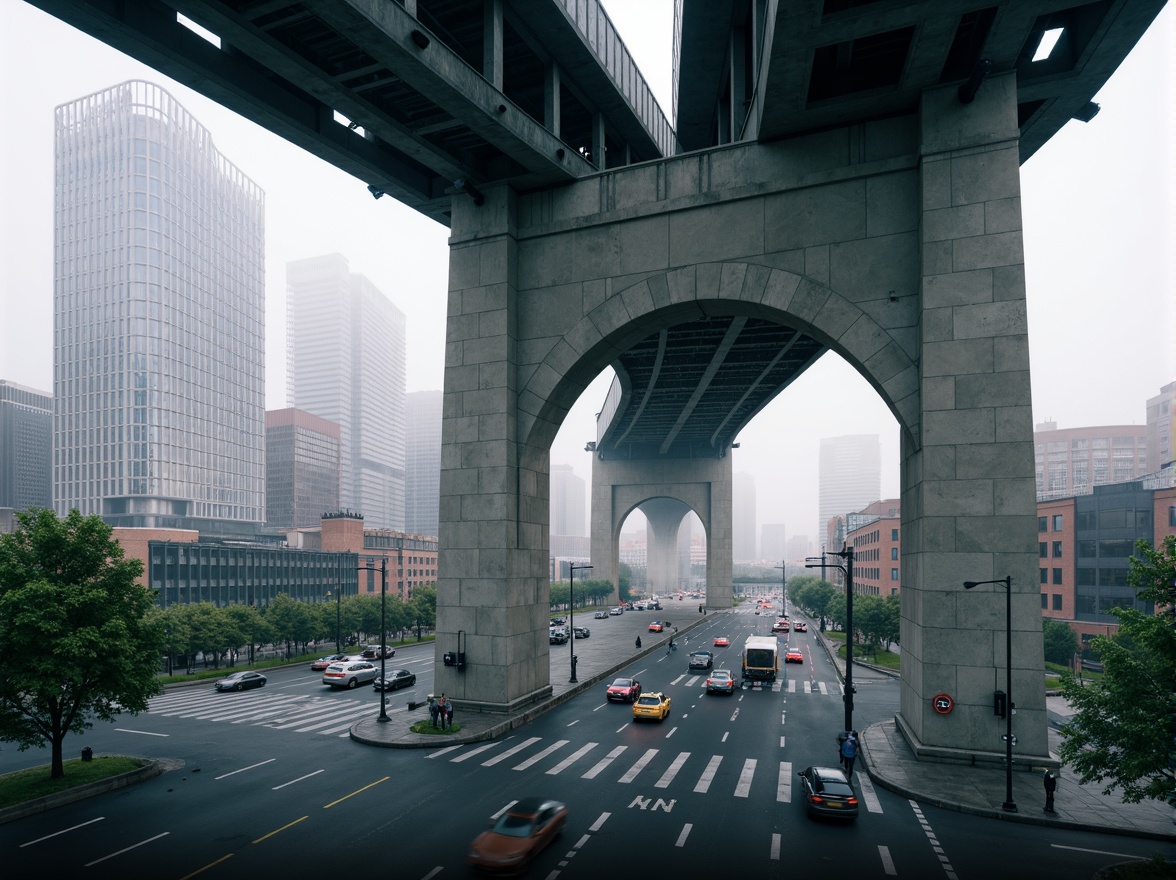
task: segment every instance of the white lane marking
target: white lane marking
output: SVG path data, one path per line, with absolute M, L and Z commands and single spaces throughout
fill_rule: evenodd
M 743 769 L 734 793 L 735 797 L 748 797 L 751 783 L 754 775 L 757 760 L 749 758 L 745 760 Z
M 818 682 L 818 687 L 821 694 L 825 696 L 829 695 L 829 693 L 825 682 Z
M 674 726 L 666 733 L 665 738 L 670 738 L 678 728 Z
M 878 845 L 878 850 L 883 866 L 885 875 L 890 876 L 897 876 L 897 872 L 887 846 Z
M 678 847 L 683 847 L 689 835 L 692 828 L 692 823 L 685 823 L 675 845 Z
M 567 758 L 550 769 L 545 772 L 549 775 L 555 775 L 561 772 L 572 764 L 585 754 L 595 748 L 599 744 L 594 742 L 590 742 L 576 751 Z
M 865 773 L 857 774 L 857 782 L 861 790 L 862 798 L 866 805 L 867 811 L 873 813 L 882 813 L 883 810 L 871 780 Z
M 736 707 L 731 715 L 729 721 L 734 722 L 737 718 L 740 711 L 738 707 Z
M 788 681 L 788 693 L 796 693 L 796 679 L 790 678 Z
M 485 745 L 480 746 L 465 752 L 451 759 L 450 763 L 456 763 L 463 762 L 469 759 L 496 747 L 499 744 L 491 742 Z
M 501 809 L 497 812 L 491 815 L 490 819 L 497 819 L 519 801 L 513 800 L 508 803 Z
M 103 821 L 105 817 L 99 817 L 61 830 L 21 844 L 17 847 L 20 848 L 33 845 L 65 833 L 81 828 L 99 821 Z
M 268 759 L 268 760 L 260 762 L 256 764 L 241 768 L 219 776 L 214 777 L 215 780 L 219 780 L 234 775 L 238 773 L 253 769 L 275 761 L 277 759 Z
M 812 693 L 812 682 L 807 680 L 803 682 L 804 688 L 804 692 L 806 695 Z
M 425 759 L 434 759 L 442 756 L 448 753 L 462 748 L 462 745 L 454 745 L 449 747 L 444 748 L 425 756 Z
M 626 745 L 616 747 L 587 772 L 583 774 L 581 778 L 586 779 L 594 778 L 612 763 L 617 757 L 627 749 Z
M 595 833 L 600 829 L 611 814 L 610 812 L 603 812 L 589 829 L 589 832 Z
M 724 757 L 720 755 L 713 755 L 703 773 L 700 777 L 694 789 L 695 793 L 707 793 L 719 766 Z
M 726 742 L 729 735 L 729 732 L 724 732 L 724 733 L 721 739 L 721 742 Z
M 690 756 L 691 752 L 681 752 L 674 760 L 659 780 L 654 785 L 655 788 L 667 788 L 670 784 L 683 765 Z
M 1135 854 L 1122 853 L 1110 851 L 1106 851 L 1055 844 L 1051 844 L 1051 848 L 1055 848 L 1079 852 L 1125 858 L 1137 860 L 1144 860 L 1149 857 L 1140 856 Z
M 513 756 L 519 752 L 527 748 L 540 740 L 540 737 L 531 737 L 495 757 L 483 762 L 481 766 L 487 767 L 492 766 Z
M 569 727 L 573 726 L 579 723 L 580 719 L 575 719 L 565 726 Z
M 142 735 L 161 737 L 169 737 L 169 734 L 141 731 L 126 729 L 116 728 L 115 732 L 123 732 Z
M 785 738 L 782 734 L 782 736 L 780 736 L 780 740 L 779 747 L 784 749 L 785 745 Z
M 773 833 L 771 837 L 770 860 L 780 860 L 781 842 L 781 835 L 778 833 Z
M 532 766 L 539 761 L 566 745 L 570 741 L 564 740 L 560 740 L 528 759 L 511 768 L 516 771 L 522 771 Z
M 629 770 L 617 781 L 620 783 L 631 783 L 641 771 L 652 759 L 658 753 L 658 749 L 649 749 L 637 762 L 633 764 Z
M 781 761 L 779 765 L 779 770 L 776 801 L 782 803 L 791 803 L 792 778 L 792 763 L 789 761 Z
M 271 788 L 275 791 L 283 788 L 319 774 L 326 771 L 323 769 L 318 770 L 277 786 Z
M 430 880 L 440 872 L 443 868 L 443 866 L 437 866 L 425 875 L 421 880 Z
M 164 832 L 135 844 L 97 859 L 85 864 L 84 867 L 89 867 L 154 841 L 163 837 L 168 836 L 171 832 Z

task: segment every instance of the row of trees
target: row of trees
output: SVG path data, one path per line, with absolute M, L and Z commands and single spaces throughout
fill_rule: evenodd
M 263 609 L 242 605 L 220 607 L 209 603 L 196 603 L 152 610 L 153 621 L 164 631 L 165 653 L 171 658 L 184 657 L 189 666 L 193 656 L 199 653 L 212 658 L 215 666 L 225 657 L 232 665 L 237 654 L 248 647 L 270 644 L 285 645 L 287 655 L 305 652 L 311 642 L 338 640 L 345 643 L 349 636 L 363 638 L 378 637 L 381 631 L 382 600 L 380 594 L 364 594 L 313 604 L 298 601 L 280 593 Z M 388 632 L 416 630 L 419 639 L 421 627 L 434 627 L 436 611 L 436 590 L 432 585 L 416 587 L 410 601 L 404 601 L 398 595 L 388 594 L 383 612 Z
M 872 649 L 887 648 L 900 642 L 900 597 L 896 595 L 883 597 L 867 594 L 855 594 L 853 612 L 854 644 L 860 642 Z M 847 623 L 847 606 L 845 594 L 835 588 L 827 581 L 812 575 L 793 576 L 788 585 L 789 600 L 812 616 L 830 620 L 838 628 L 845 630 Z

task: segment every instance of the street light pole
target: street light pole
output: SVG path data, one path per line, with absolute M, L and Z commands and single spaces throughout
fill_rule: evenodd
M 853 652 L 853 601 L 854 587 L 853 578 L 854 546 L 846 544 L 843 549 L 832 554 L 846 560 L 846 565 L 825 562 L 825 551 L 822 551 L 821 561 L 817 563 L 806 563 L 806 568 L 821 568 L 823 576 L 826 567 L 836 567 L 846 575 L 846 651 L 844 711 L 844 729 L 847 733 L 853 729 L 852 718 L 854 706 L 852 676 Z
M 1004 738 L 1006 747 L 1006 799 L 1001 808 L 1007 812 L 1017 812 L 1017 807 L 1013 799 L 1013 749 L 1014 741 L 1012 729 L 1012 717 L 1014 710 L 1011 686 L 1012 675 L 1011 670 L 1011 575 L 1001 579 L 978 581 L 966 581 L 963 585 L 965 589 L 971 589 L 977 586 L 989 584 L 1003 584 L 1006 589 L 1006 684 L 1005 707 L 1006 731 Z
M 381 665 L 381 683 L 386 679 L 386 593 L 387 571 L 387 559 L 383 558 L 378 569 L 373 564 L 358 566 L 360 570 L 379 571 L 381 575 L 381 638 L 380 643 Z M 390 722 L 386 709 L 386 691 L 381 689 L 380 711 L 377 722 Z
M 569 587 L 569 618 L 570 634 L 569 643 L 571 647 L 570 657 L 571 671 L 569 683 L 577 683 L 576 667 L 574 613 L 574 574 L 577 569 L 582 571 L 592 569 L 593 565 L 578 565 L 571 563 L 569 567 L 570 574 Z

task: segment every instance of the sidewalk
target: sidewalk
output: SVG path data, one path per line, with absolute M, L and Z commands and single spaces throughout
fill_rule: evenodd
M 1018 812 L 1006 812 L 1001 808 L 1006 796 L 1006 771 L 1002 768 L 918 761 L 892 719 L 871 725 L 861 730 L 859 767 L 866 770 L 874 783 L 905 797 L 946 809 L 1009 821 L 1176 841 L 1172 809 L 1156 802 L 1125 804 L 1115 794 L 1103 795 L 1099 784 L 1080 786 L 1072 769 L 1061 767 L 1053 815 L 1043 813 L 1044 791 L 1040 774 L 1017 770 L 1013 775 L 1013 799 Z M 637 658 L 666 650 L 669 636 L 643 633 L 637 627 L 652 618 L 647 614 L 630 613 L 607 622 L 583 620 L 584 624 L 599 623 L 588 640 L 575 641 L 578 683 L 569 683 L 570 648 L 556 645 L 551 652 L 552 697 L 516 716 L 457 713 L 458 733 L 453 735 L 414 734 L 409 727 L 428 716 L 424 706 L 411 711 L 403 705 L 386 710 L 390 720 L 363 719 L 351 728 L 351 738 L 364 744 L 394 748 L 433 748 L 492 739 L 529 721 L 583 691 L 599 686 Z M 689 631 L 712 618 L 685 614 L 684 608 L 668 607 L 665 614 L 684 618 L 675 639 L 680 651 L 690 652 Z M 1049 697 L 1047 706 L 1051 722 L 1063 723 L 1070 713 L 1061 698 Z M 830 652 L 840 678 L 844 679 L 844 662 Z M 1050 728 L 1050 750 L 1055 753 L 1059 734 Z M 634 648 L 634 633 L 641 634 L 643 649 Z

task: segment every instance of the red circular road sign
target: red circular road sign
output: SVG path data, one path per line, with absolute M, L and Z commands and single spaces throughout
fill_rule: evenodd
M 945 693 L 939 693 L 933 697 L 932 702 L 933 707 L 937 713 L 946 715 L 951 712 L 954 706 L 954 702 L 951 696 Z

